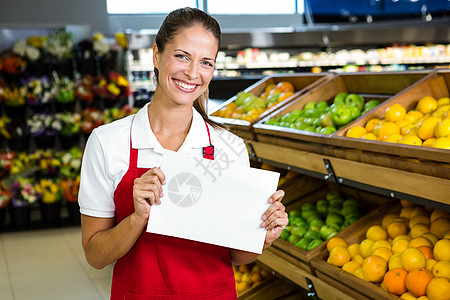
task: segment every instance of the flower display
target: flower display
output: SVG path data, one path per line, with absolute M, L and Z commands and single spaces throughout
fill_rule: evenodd
M 93 50 L 96 52 L 97 56 L 101 57 L 107 55 L 109 51 L 109 46 L 107 38 L 102 34 L 100 33 L 95 33 L 93 36 Z
M 12 189 L 2 182 L 0 182 L 0 209 L 6 207 L 11 200 L 12 195 L 11 190 Z
M 40 187 L 36 184 L 34 179 L 30 177 L 26 177 L 24 178 L 20 177 L 17 181 L 13 182 L 11 186 L 12 192 L 12 205 L 16 207 L 28 206 L 38 201 L 42 195 L 40 192 Z
M 75 96 L 74 91 L 75 86 L 74 82 L 67 77 L 68 76 L 64 76 L 59 80 L 57 81 L 55 86 L 56 92 L 56 101 L 60 102 L 61 103 L 69 103 L 74 101 L 75 100 Z
M 20 88 L 7 86 L 3 91 L 2 98 L 3 96 L 4 105 L 13 107 L 21 106 L 25 104 L 25 99 L 22 95 L 19 89 Z
M 23 81 L 20 90 L 21 96 L 25 99 L 26 103 L 33 106 L 34 105 L 44 104 L 51 103 L 55 98 L 56 91 L 56 87 L 52 85 L 48 77 L 44 76 L 40 78 L 31 77 Z
M 43 49 L 51 56 L 55 58 L 60 61 L 67 58 L 71 57 L 73 52 L 74 40 L 73 35 L 69 32 L 68 32 L 63 29 L 59 29 L 54 31 L 51 31 L 47 39 L 43 44 Z
M 4 73 L 11 74 L 17 74 L 21 73 L 25 70 L 26 66 L 26 62 L 23 57 L 15 53 L 11 52 L 4 52 L 2 55 L 2 70 Z
M 36 187 L 36 190 L 42 195 L 41 198 L 42 203 L 47 203 L 45 204 L 53 203 L 57 202 L 61 200 L 61 196 L 60 183 L 58 180 L 46 179 L 41 179 Z
M 0 104 L 2 103 L 3 99 L 3 94 L 7 86 L 7 83 L 2 79 L 0 79 Z M 1 59 L 0 61 L 0 72 L 1 70 Z
M 0 178 L 2 178 L 8 176 L 10 172 L 14 158 L 14 152 L 10 151 L 6 151 L 8 152 L 0 152 Z
M 81 128 L 84 133 L 91 134 L 92 130 L 99 126 L 103 124 L 103 116 L 101 112 L 94 108 L 86 108 L 88 109 L 84 109 L 81 113 Z
M 92 90 L 93 84 L 93 80 L 92 76 L 88 75 L 84 75 L 81 79 L 79 83 L 76 87 L 74 91 L 76 97 L 85 102 L 92 102 L 94 98 L 94 95 Z
M 125 33 L 121 32 L 116 32 L 114 36 L 116 43 L 123 48 L 126 49 L 128 46 L 127 38 Z
M 61 176 L 65 179 L 76 179 L 80 174 L 81 162 L 82 154 L 81 150 L 77 147 L 73 147 L 68 151 L 62 154 L 60 158 L 62 165 L 60 171 Z
M 58 175 L 61 166 L 61 162 L 59 158 L 59 154 L 51 150 L 45 150 L 39 149 L 32 154 L 32 156 L 37 162 L 38 174 L 46 176 L 53 176 Z
M 74 179 L 69 178 L 61 181 L 61 187 L 63 191 L 63 196 L 66 201 L 71 202 L 78 202 L 78 196 L 80 181 L 80 176 L 78 176 Z
M 103 78 L 97 82 L 93 89 L 94 93 L 95 94 L 102 98 L 109 99 L 117 99 L 125 97 L 129 95 L 130 93 L 128 80 L 123 76 L 116 72 L 111 71 L 106 78 Z
M 25 152 L 15 152 L 14 158 L 12 161 L 11 169 L 10 170 L 10 174 L 14 174 L 23 172 L 27 170 L 34 170 L 37 168 L 37 164 L 36 157 L 33 155 L 29 155 Z
M 61 130 L 60 128 L 59 134 L 66 136 L 70 136 L 76 134 L 80 132 L 81 117 L 82 116 L 78 113 L 65 112 L 55 113 L 54 117 L 61 125 Z
M 44 114 L 35 114 L 27 119 L 27 124 L 29 131 L 32 136 L 41 136 L 43 135 L 50 136 L 54 135 L 61 130 L 62 126 L 61 121 L 57 119 L 52 115 L 43 113 Z
M 31 61 L 36 61 L 40 59 L 43 53 L 41 53 L 43 44 L 47 41 L 47 37 L 45 36 L 38 37 L 34 36 L 30 36 L 27 40 L 23 39 L 15 43 L 12 50 L 14 53 L 19 55 Z
M 139 110 L 128 105 L 126 105 L 121 108 L 120 109 L 115 107 L 111 108 L 104 109 L 103 114 L 103 119 L 105 124 L 109 123 L 135 113 Z

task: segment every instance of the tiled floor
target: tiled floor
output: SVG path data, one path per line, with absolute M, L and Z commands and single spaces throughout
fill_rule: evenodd
M 101 270 L 96 270 L 87 264 L 81 244 L 81 227 L 74 226 L 61 228 L 2 233 L 0 235 L 0 299 L 5 300 L 69 300 L 73 299 L 94 300 L 100 300 L 109 299 L 113 264 Z

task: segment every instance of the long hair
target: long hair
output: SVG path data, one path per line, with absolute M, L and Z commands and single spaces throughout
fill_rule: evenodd
M 201 10 L 195 8 L 185 7 L 173 11 L 166 16 L 156 36 L 155 42 L 160 52 L 164 52 L 166 44 L 171 42 L 176 34 L 183 29 L 191 27 L 197 24 L 202 25 L 206 30 L 210 31 L 217 40 L 220 47 L 221 39 L 221 30 L 217 21 L 209 15 Z M 207 88 L 204 93 L 198 98 L 194 102 L 193 106 L 206 122 L 216 129 L 220 127 L 224 129 L 223 125 L 209 119 L 206 110 L 206 106 L 209 96 L 209 91 Z M 159 70 L 155 67 L 154 71 L 155 73 L 156 82 L 159 83 Z

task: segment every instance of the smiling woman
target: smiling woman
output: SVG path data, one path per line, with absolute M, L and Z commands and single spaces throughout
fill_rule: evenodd
M 95 129 L 87 141 L 82 163 L 79 199 L 82 216 L 82 241 L 87 261 L 94 267 L 100 269 L 115 261 L 110 299 L 206 299 L 236 299 L 235 281 L 232 264 L 245 264 L 255 259 L 257 254 L 195 241 L 145 232 L 153 204 L 164 205 L 163 185 L 166 179 L 164 172 L 160 169 L 165 149 L 188 154 L 194 158 L 216 160 L 219 165 L 224 155 L 230 165 L 249 167 L 249 160 L 244 141 L 208 119 L 204 109 L 208 96 L 208 87 L 213 75 L 216 57 L 220 43 L 221 31 L 217 21 L 201 10 L 190 8 L 183 8 L 171 12 L 164 21 L 156 37 L 153 54 L 157 86 L 152 101 L 133 115 Z M 261 217 L 259 226 L 266 229 L 264 248 L 268 247 L 278 238 L 288 222 L 284 207 L 281 202 L 285 192 L 277 190 L 267 201 L 271 204 Z

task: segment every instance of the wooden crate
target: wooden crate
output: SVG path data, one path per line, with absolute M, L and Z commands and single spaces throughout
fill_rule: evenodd
M 370 112 L 356 120 L 347 128 L 338 132 L 332 136 L 330 140 L 332 145 L 369 151 L 390 154 L 405 157 L 411 157 L 426 161 L 428 160 L 447 163 L 450 163 L 450 151 L 448 150 L 429 147 L 407 145 L 385 142 L 344 137 L 349 128 L 356 126 L 364 126 L 370 119 L 374 118 L 383 119 L 387 108 L 394 104 L 398 103 L 405 107 L 407 111 L 416 107 L 419 100 L 425 96 L 432 96 L 437 99 L 443 97 L 449 97 L 450 93 L 450 72 L 436 72 L 414 84 L 408 88 Z
M 287 280 L 275 276 L 268 279 L 238 295 L 238 300 L 255 300 L 276 299 L 284 297 L 291 294 L 299 289 L 296 285 Z
M 328 187 L 317 190 L 302 198 L 297 201 L 293 201 L 286 206 L 286 213 L 293 209 L 299 209 L 304 203 L 316 203 L 319 199 L 323 199 L 330 190 L 337 190 L 347 197 L 361 200 L 360 205 L 360 210 L 362 217 L 354 223 L 339 232 L 336 236 L 342 237 L 359 227 L 361 223 L 364 223 L 369 212 L 386 206 L 390 203 L 390 199 L 374 194 L 359 190 L 331 183 L 328 183 Z M 314 269 L 311 264 L 311 260 L 320 254 L 325 249 L 326 251 L 326 241 L 313 250 L 307 251 L 303 250 L 284 240 L 278 239 L 273 243 L 272 247 L 279 251 L 277 254 L 286 260 L 302 269 L 310 274 L 314 274 Z
M 265 77 L 244 90 L 244 92 L 248 92 L 258 96 L 262 93 L 269 84 L 276 84 L 282 81 L 290 81 L 294 86 L 296 91 L 294 95 L 284 100 L 261 114 L 258 119 L 252 122 L 236 119 L 216 117 L 212 115 L 230 103 L 235 101 L 237 97 L 235 96 L 214 108 L 209 114 L 211 119 L 228 127 L 230 131 L 245 139 L 254 139 L 255 136 L 251 127 L 263 117 L 278 109 L 288 103 L 292 100 L 308 91 L 332 76 L 332 74 L 324 73 L 317 74 L 311 73 L 302 73 L 300 74 L 294 74 L 272 75 Z
M 341 290 L 352 297 L 358 299 L 398 299 L 398 297 L 385 291 L 375 284 L 359 278 L 341 269 L 326 262 L 329 254 L 325 246 L 321 250 L 319 254 L 311 260 L 311 264 L 315 271 L 316 277 Z M 400 203 L 392 203 L 391 205 L 383 206 L 381 210 L 372 211 L 365 218 L 360 220 L 361 222 L 351 230 L 345 231 L 340 237 L 344 239 L 349 245 L 356 243 L 359 243 L 365 239 L 365 233 L 369 227 L 376 224 L 380 225 L 384 216 L 388 213 L 399 213 L 401 209 Z
M 397 72 L 375 73 L 363 73 L 341 74 L 321 83 L 313 89 L 289 102 L 284 106 L 264 116 L 252 126 L 258 140 L 269 140 L 266 136 L 284 137 L 293 139 L 318 143 L 323 144 L 331 144 L 330 137 L 336 134 L 329 135 L 296 129 L 264 124 L 268 120 L 288 113 L 294 110 L 301 110 L 307 102 L 313 102 L 326 101 L 331 105 L 336 95 L 342 92 L 359 94 L 366 100 L 375 99 L 384 102 L 416 82 L 429 75 L 429 72 L 419 72 Z M 338 131 L 342 131 L 356 121 L 356 120 Z

